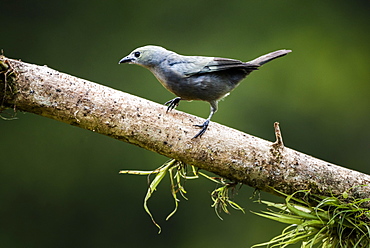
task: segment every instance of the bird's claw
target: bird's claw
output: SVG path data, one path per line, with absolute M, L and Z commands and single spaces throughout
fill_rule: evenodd
M 166 102 L 165 105 L 168 105 L 166 113 L 167 112 L 168 112 L 177 107 L 178 106 L 181 99 L 180 97 L 177 97 L 173 99 Z
M 200 125 L 196 124 L 198 125 L 193 125 L 200 128 L 203 128 L 191 139 L 194 139 L 200 137 L 204 134 L 208 127 L 210 121 L 208 119 L 202 124 Z

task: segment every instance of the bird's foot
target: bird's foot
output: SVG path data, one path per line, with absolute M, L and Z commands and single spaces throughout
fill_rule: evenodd
M 165 105 L 168 105 L 166 113 L 167 112 L 168 112 L 177 107 L 178 106 L 181 99 L 180 97 L 177 97 L 171 100 L 166 102 Z
M 194 139 L 200 137 L 204 134 L 208 127 L 210 120 L 207 119 L 203 124 L 199 125 L 193 125 L 200 128 L 203 128 L 191 139 Z

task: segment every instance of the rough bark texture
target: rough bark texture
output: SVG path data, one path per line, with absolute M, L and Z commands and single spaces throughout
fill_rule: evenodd
M 253 187 L 264 191 L 274 193 L 272 187 L 288 194 L 303 189 L 310 189 L 312 193 L 324 195 L 339 195 L 348 190 L 349 197 L 360 198 L 370 198 L 370 187 L 354 187 L 361 185 L 370 185 L 370 176 L 323 161 L 285 147 L 282 142 L 272 143 L 227 127 L 212 122 L 206 133 L 201 138 L 191 139 L 199 130 L 192 125 L 202 123 L 203 119 L 175 110 L 166 114 L 166 107 L 132 95 L 62 73 L 44 66 L 38 66 L 2 57 L 0 61 L 1 65 L 0 98 L 3 107 L 29 112 L 44 116 L 121 140 L 184 162 L 227 178 Z M 10 70 L 14 70 L 16 77 L 12 82 Z

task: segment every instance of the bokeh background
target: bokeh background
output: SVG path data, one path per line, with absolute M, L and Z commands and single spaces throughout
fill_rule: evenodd
M 246 61 L 277 49 L 292 49 L 293 53 L 272 62 L 250 75 L 233 93 L 220 103 L 220 109 L 212 120 L 273 142 L 273 122 L 280 121 L 285 145 L 292 148 L 336 164 L 370 174 L 369 160 L 370 140 L 370 98 L 369 41 L 370 2 L 341 0 L 321 1 L 230 0 L 170 1 L 102 1 L 2 0 L 0 6 L 1 16 L 0 46 L 6 56 L 36 64 L 43 65 L 161 103 L 171 99 L 173 95 L 165 90 L 148 71 L 137 66 L 118 65 L 118 61 L 136 47 L 149 44 L 160 45 L 182 54 L 227 57 Z M 204 179 L 186 182 L 189 201 L 181 200 L 179 211 L 168 221 L 164 220 L 174 206 L 167 179 L 148 204 L 163 231 L 160 236 L 142 207 L 148 180 L 144 177 L 117 174 L 120 169 L 134 169 L 151 170 L 161 165 L 167 158 L 125 143 L 33 114 L 18 112 L 14 121 L 0 120 L 0 201 L 0 247 L 247 247 L 268 240 L 282 230 L 283 226 L 253 215 L 249 210 L 256 211 L 262 207 L 251 199 L 254 190 L 244 185 L 233 198 L 246 210 L 246 214 L 235 211 L 219 220 L 211 207 L 210 193 L 216 186 Z M 203 102 L 183 102 L 177 109 L 207 118 L 210 105 Z M 270 195 L 261 192 L 262 199 L 271 199 Z M 8 117 L 12 112 L 8 110 L 1 116 Z

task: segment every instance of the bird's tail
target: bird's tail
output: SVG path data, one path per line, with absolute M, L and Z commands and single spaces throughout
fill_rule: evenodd
M 248 63 L 256 66 L 260 66 L 270 61 L 279 57 L 285 56 L 287 54 L 293 51 L 289 50 L 278 50 L 259 57 L 251 61 L 247 62 Z

